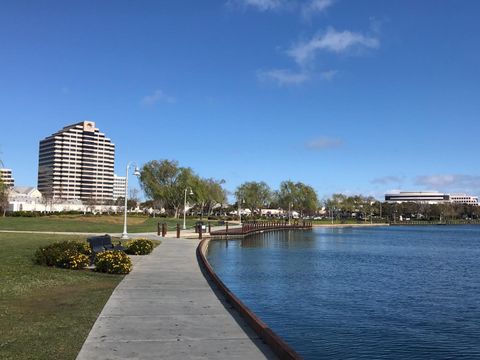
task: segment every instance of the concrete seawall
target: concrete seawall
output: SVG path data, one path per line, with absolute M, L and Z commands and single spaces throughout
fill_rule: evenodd
M 198 246 L 197 251 L 197 255 L 207 274 L 222 293 L 230 304 L 237 310 L 248 323 L 255 332 L 275 353 L 281 360 L 298 360 L 302 359 L 299 355 L 272 330 L 233 293 L 228 288 L 217 275 L 206 258 L 206 253 L 210 240 L 205 238 Z

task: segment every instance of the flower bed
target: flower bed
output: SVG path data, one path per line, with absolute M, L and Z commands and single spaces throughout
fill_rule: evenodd
M 95 266 L 95 271 L 113 274 L 128 274 L 132 269 L 132 262 L 128 256 L 125 252 L 117 250 L 112 250 L 110 251 L 105 251 L 97 254 L 94 262 Z
M 41 265 L 72 269 L 82 269 L 89 265 L 89 257 L 91 253 L 89 246 L 85 243 L 74 241 L 65 241 L 61 242 L 57 242 L 44 247 L 39 248 L 34 255 L 34 263 Z
M 128 242 L 127 241 L 126 247 L 126 251 L 128 254 L 135 255 L 146 255 L 150 254 L 153 250 L 154 246 L 152 241 L 147 239 L 135 239 Z

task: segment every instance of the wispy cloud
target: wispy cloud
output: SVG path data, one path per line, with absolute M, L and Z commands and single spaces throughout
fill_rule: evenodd
M 326 70 L 328 71 L 324 71 L 320 74 L 322 78 L 322 79 L 327 80 L 329 81 L 334 79 L 337 75 L 338 74 L 338 70 Z
M 398 184 L 403 183 L 404 179 L 403 177 L 395 176 L 386 176 L 382 177 L 376 178 L 370 181 L 373 184 L 379 184 L 383 185 L 395 183 Z
M 314 60 L 317 52 L 322 50 L 324 51 L 336 53 L 344 53 L 353 49 L 360 48 L 369 48 L 374 49 L 380 47 L 380 42 L 378 38 L 365 35 L 358 33 L 345 30 L 346 31 L 338 31 L 330 27 L 325 33 L 314 36 L 311 40 L 294 45 L 287 53 L 291 57 L 300 65 L 303 66 L 309 62 Z
M 271 69 L 273 70 L 259 71 L 257 73 L 257 77 L 262 81 L 272 81 L 276 83 L 280 86 L 287 85 L 297 85 L 305 82 L 310 79 L 310 75 L 305 72 L 296 72 L 286 69 Z
M 343 140 L 336 138 L 323 137 L 319 137 L 314 139 L 313 139 L 306 142 L 305 147 L 310 150 L 317 150 L 317 151 L 329 149 L 342 147 L 344 143 Z
M 455 174 L 442 174 L 438 175 L 431 175 L 419 176 L 415 178 L 414 183 L 417 185 L 426 187 L 430 188 L 434 188 L 438 190 L 451 190 L 464 192 L 473 191 L 477 192 L 480 187 L 480 176 L 475 175 Z
M 301 12 L 302 16 L 304 19 L 309 20 L 313 15 L 324 12 L 325 10 L 334 4 L 334 0 L 311 0 L 306 3 L 302 5 L 301 6 Z
M 151 106 L 157 103 L 162 102 L 171 103 L 175 103 L 177 99 L 167 94 L 161 90 L 155 90 L 153 94 L 146 96 L 141 100 L 141 104 L 145 106 Z
M 266 11 L 278 9 L 282 7 L 287 3 L 283 0 L 229 0 L 226 5 L 246 8 L 250 8 L 248 7 L 254 8 L 260 11 Z

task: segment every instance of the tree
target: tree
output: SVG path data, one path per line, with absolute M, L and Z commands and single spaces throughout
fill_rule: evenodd
M 311 214 L 317 211 L 319 203 L 317 194 L 315 190 L 310 186 L 300 182 L 296 184 L 297 190 L 297 207 L 300 211 L 302 218 L 306 214 Z
M 315 212 L 318 208 L 319 200 L 318 202 L 318 197 L 315 191 L 312 187 L 301 182 L 295 183 L 289 180 L 290 181 L 284 181 L 280 184 L 280 188 L 276 195 L 280 207 L 285 210 L 296 209 L 300 212 L 302 217 L 306 214 Z
M 133 209 L 137 207 L 140 201 L 139 196 L 139 190 L 135 188 L 133 188 L 129 190 L 129 199 L 127 200 L 127 204 L 128 208 Z
M 225 180 L 205 179 L 208 191 L 208 196 L 206 204 L 208 216 L 212 214 L 214 208 L 218 205 L 223 206 L 227 201 L 227 192 L 222 186 L 225 182 Z
M 2 216 L 5 217 L 8 206 L 9 188 L 1 178 L 0 179 L 0 209 L 2 212 Z
M 284 210 L 290 209 L 293 207 L 295 208 L 297 204 L 297 199 L 298 197 L 296 184 L 289 180 L 287 181 L 283 181 L 280 185 L 279 189 L 275 195 L 279 206 Z
M 268 185 L 264 182 L 245 182 L 236 189 L 235 196 L 238 202 L 243 202 L 246 208 L 250 209 L 251 212 L 261 214 L 261 208 L 267 206 L 272 197 L 272 192 Z
M 347 197 L 345 195 L 338 193 L 334 194 L 333 194 L 331 198 L 327 199 L 325 202 L 325 206 L 327 210 L 332 218 L 333 222 L 333 218 L 337 218 L 338 211 L 339 212 L 343 212 Z
M 140 182 L 141 186 L 147 197 L 155 201 L 160 201 L 168 212 L 178 218 L 181 208 L 183 210 L 185 189 L 195 187 L 195 178 L 196 176 L 190 168 L 179 167 L 178 162 L 169 160 L 153 160 L 144 165 L 141 171 Z
M 195 199 L 200 208 L 201 213 L 201 217 L 203 217 L 205 210 L 209 216 L 212 212 L 215 206 L 224 204 L 226 202 L 227 196 L 226 190 L 222 186 L 225 181 L 223 180 L 216 180 L 212 178 L 206 179 L 196 177 L 194 180 L 193 190 Z

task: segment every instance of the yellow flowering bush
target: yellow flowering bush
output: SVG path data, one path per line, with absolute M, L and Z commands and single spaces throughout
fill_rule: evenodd
M 56 267 L 71 269 L 82 269 L 89 265 L 89 257 L 91 253 L 90 247 L 85 243 L 74 241 L 65 241 L 61 242 L 57 242 L 44 247 L 39 248 L 34 255 L 34 261 L 36 264 Z
M 127 241 L 126 247 L 126 251 L 128 254 L 135 255 L 146 255 L 150 254 L 153 250 L 154 246 L 152 241 L 147 239 L 135 239 L 128 242 Z
M 78 252 L 72 251 L 67 251 L 62 254 L 62 256 L 58 258 L 57 262 L 57 266 L 64 268 L 73 269 L 77 270 L 78 269 L 82 269 L 89 265 L 89 257 L 86 255 Z
M 115 250 L 105 251 L 97 254 L 94 262 L 95 266 L 95 271 L 113 274 L 128 274 L 132 269 L 132 263 L 129 257 L 123 251 Z

